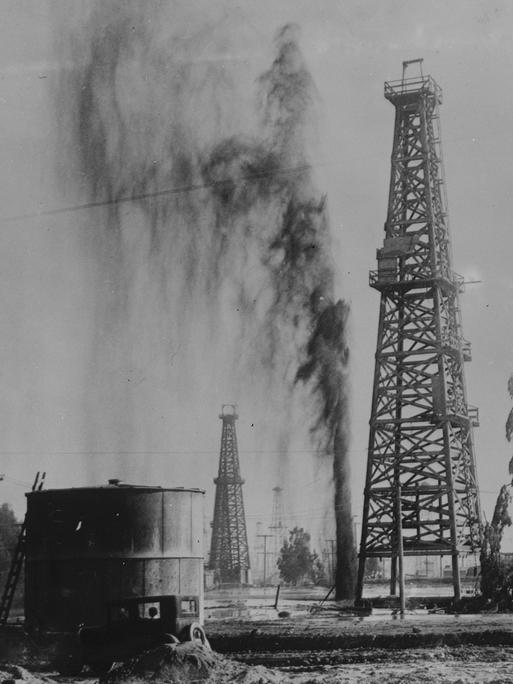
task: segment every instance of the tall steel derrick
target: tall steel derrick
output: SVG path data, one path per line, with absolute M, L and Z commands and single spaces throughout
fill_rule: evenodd
M 278 485 L 273 488 L 273 498 L 271 523 L 269 526 L 269 531 L 272 536 L 272 542 L 270 555 L 272 564 L 271 567 L 272 571 L 271 576 L 278 573 L 278 568 L 277 563 L 280 556 L 280 552 L 288 536 L 287 531 L 283 519 L 284 515 L 283 510 L 283 489 Z
M 222 421 L 222 432 L 218 476 L 214 480 L 216 491 L 209 567 L 215 571 L 219 582 L 243 584 L 248 582 L 250 564 L 242 488 L 245 480 L 241 479 L 235 425 L 237 417 L 236 406 L 227 404 L 222 406 L 220 417 Z
M 443 100 L 441 90 L 431 76 L 405 79 L 407 63 L 403 63 L 403 80 L 385 83 L 384 97 L 396 107 L 388 207 L 384 244 L 377 252 L 378 269 L 370 273 L 370 285 L 381 293 L 367 467 L 357 590 L 357 599 L 362 597 L 366 557 L 391 557 L 391 594 L 395 594 L 398 578 L 402 598 L 404 594 L 403 556 L 451 555 L 455 598 L 460 596 L 459 558 L 462 553 L 478 550 L 481 536 L 481 519 L 476 477 L 472 429 L 478 424 L 477 410 L 467 404 L 463 365 L 470 359 L 470 345 L 462 338 L 459 302 L 464 280 L 453 272 L 444 181 L 439 120 L 439 106 Z

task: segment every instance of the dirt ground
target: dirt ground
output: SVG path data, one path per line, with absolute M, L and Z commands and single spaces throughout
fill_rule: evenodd
M 483 648 L 471 649 L 464 647 L 455 651 L 443 648 L 407 650 L 393 655 L 397 656 L 377 663 L 372 656 L 371 662 L 341 665 L 319 672 L 304 674 L 291 677 L 293 684 L 382 684 L 388 683 L 417 684 L 429 682 L 442 684 L 493 683 L 513 683 L 513 649 L 491 648 Z
M 155 676 L 150 679 L 130 679 L 131 684 L 151 681 L 155 684 L 191 684 L 198 681 L 205 681 L 211 684 L 401 684 L 413 684 L 430 682 L 443 684 L 492 683 L 513 683 L 513 649 L 496 647 L 460 647 L 454 650 L 441 647 L 434 649 L 411 649 L 387 654 L 381 658 L 376 658 L 376 653 L 361 653 L 361 662 L 317 666 L 313 663 L 306 669 L 270 668 L 260 665 L 248 665 L 227 659 L 205 678 L 199 678 L 176 674 L 173 678 Z M 85 672 L 82 677 L 63 677 L 51 672 L 23 672 L 19 667 L 6 669 L 0 664 L 0 682 L 8 684 L 50 684 L 69 683 L 96 684 L 98 679 Z M 311 661 L 316 659 L 312 654 Z
M 224 658 L 205 676 L 197 677 L 191 672 L 181 675 L 175 671 L 172 678 L 153 673 L 148 677 L 115 680 L 121 684 L 147 684 L 150 680 L 154 684 L 190 684 L 201 681 L 212 684 L 412 684 L 432 682 L 441 684 L 494 683 L 513 683 L 513 648 L 483 647 L 472 649 L 465 647 L 454 650 L 442 647 L 435 649 L 418 649 L 382 654 L 378 658 L 376 653 L 368 654 L 368 661 L 342 665 L 313 667 L 304 672 L 241 664 Z M 85 684 L 93 684 L 94 679 L 71 680 L 55 676 L 56 682 L 81 681 Z M 39 684 L 36 680 L 30 684 Z
M 245 663 L 278 669 L 282 678 L 277 681 L 299 684 L 359 684 L 436 682 L 456 684 L 475 682 L 513 682 L 513 614 L 450 615 L 444 614 L 431 614 L 426 611 L 409 611 L 402 618 L 387 611 L 374 611 L 374 615 L 364 618 L 329 609 L 314 616 L 303 610 L 292 611 L 284 618 L 264 620 L 217 620 L 207 624 L 207 631 L 214 647 Z
M 110 681 L 122 684 L 136 684 L 150 681 L 156 684 L 190 684 L 201 681 L 217 684 L 361 684 L 412 684 L 429 682 L 459 684 L 479 682 L 486 683 L 513 683 L 513 614 L 492 614 L 464 615 L 430 614 L 425 611 L 409 611 L 403 618 L 388 611 L 374 611 L 373 615 L 363 618 L 332 607 L 313 615 L 301 606 L 289 606 L 287 611 L 270 611 L 265 619 L 208 619 L 205 628 L 215 651 L 212 664 L 198 674 L 195 670 L 174 669 L 131 672 L 131 679 L 112 674 Z M 62 677 L 33 657 L 25 658 L 21 648 L 9 664 L 0 665 L 0 684 L 48 684 L 80 682 L 91 684 L 99 679 L 86 671 L 82 677 Z
M 439 684 L 502 683 L 513 683 L 513 648 L 486 647 L 449 649 L 442 647 L 434 649 L 408 649 L 392 653 L 386 652 L 360 653 L 363 662 L 341 664 L 334 666 L 310 666 L 307 671 L 299 671 L 242 664 L 219 656 L 215 665 L 206 673 L 198 675 L 193 672 L 166 671 L 135 674 L 129 677 L 114 678 L 110 680 L 119 684 L 195 684 L 200 681 L 209 684 L 406 684 L 422 684 L 430 682 Z M 8 684 L 21 684 L 25 681 L 29 684 L 49 684 L 70 683 L 95 684 L 99 681 L 85 674 L 82 678 L 67 678 L 54 675 L 33 673 L 30 678 L 10 680 Z
M 425 610 L 407 611 L 403 617 L 388 610 L 374 610 L 372 615 L 364 617 L 331 608 L 314 614 L 304 610 L 290 611 L 283 618 L 273 617 L 263 620 L 250 620 L 230 618 L 219 620 L 206 620 L 205 627 L 211 643 L 215 649 L 224 652 L 247 650 L 269 650 L 264 647 L 276 641 L 290 648 L 300 648 L 304 642 L 305 648 L 313 649 L 362 647 L 367 646 L 397 648 L 434 645 L 454 645 L 473 644 L 513 646 L 513 614 L 484 613 L 478 614 L 433 614 Z

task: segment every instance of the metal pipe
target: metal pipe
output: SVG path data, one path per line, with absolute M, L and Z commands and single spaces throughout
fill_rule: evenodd
M 398 483 L 397 492 L 397 554 L 399 569 L 399 585 L 400 607 L 400 611 L 401 615 L 404 615 L 405 609 L 405 593 L 404 570 L 404 550 L 403 546 L 402 523 L 401 491 L 401 485 Z

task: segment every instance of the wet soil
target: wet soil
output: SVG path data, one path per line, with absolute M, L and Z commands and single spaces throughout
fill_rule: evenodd
M 490 614 L 462 615 L 430 614 L 425 611 L 410 611 L 402 617 L 386 612 L 374 611 L 373 615 L 364 618 L 329 609 L 314 616 L 302 610 L 283 618 L 265 621 L 225 620 L 207 623 L 207 632 L 214 647 L 230 658 L 249 665 L 265 666 L 282 673 L 282 681 L 297 684 L 362 684 L 438 682 L 452 684 L 513 682 L 513 614 Z
M 333 607 L 312 614 L 305 610 L 295 610 L 289 606 L 286 617 L 279 618 L 276 610 L 265 620 L 224 619 L 207 621 L 206 630 L 213 648 L 224 656 L 216 656 L 214 666 L 202 674 L 202 680 L 215 684 L 231 683 L 248 684 L 363 684 L 438 682 L 452 684 L 461 684 L 473 682 L 513 684 L 513 614 L 448 615 L 444 614 L 430 614 L 426 611 L 409 611 L 403 618 L 388 611 L 376 611 L 366 618 Z M 10 653 L 4 652 L 0 656 L 11 664 L 3 670 L 0 662 L 0 682 L 62 683 L 81 682 L 89 684 L 98 682 L 97 677 L 85 671 L 82 677 L 61 677 L 51 670 L 46 649 L 39 648 L 24 637 L 21 628 L 12 629 L 7 633 L 0 634 L 0 646 L 11 645 Z M 191 675 L 183 672 L 172 675 L 157 672 L 151 681 L 160 684 L 175 682 L 192 684 Z M 13 667 L 23 666 L 26 670 L 12 671 Z M 149 680 L 132 678 L 132 683 Z
M 442 647 L 434 649 L 407 649 L 392 652 L 375 650 L 346 654 L 346 658 L 354 658 L 353 662 L 338 663 L 333 665 L 314 661 L 319 654 L 310 654 L 312 661 L 309 667 L 279 667 L 271 665 L 249 665 L 218 656 L 214 667 L 204 676 L 197 677 L 194 670 L 187 673 L 174 671 L 171 679 L 169 670 L 132 673 L 129 677 L 118 677 L 113 680 L 120 684 L 145 684 L 150 681 L 154 684 L 190 684 L 200 681 L 210 684 L 408 684 L 468 684 L 472 683 L 495 684 L 513 684 L 513 649 L 496 647 L 459 648 L 453 649 Z M 97 680 L 88 678 L 86 674 L 83 678 L 68 678 L 56 677 L 53 683 L 46 677 L 45 684 L 71 683 L 96 684 Z M 37 679 L 29 684 L 39 684 L 41 680 Z
M 469 645 L 490 645 L 513 646 L 513 614 L 485 614 L 467 615 L 429 614 L 425 611 L 407 612 L 403 617 L 386 612 L 374 612 L 371 616 L 363 618 L 331 610 L 313 615 L 304 611 L 276 620 L 241 620 L 229 619 L 206 622 L 205 627 L 214 650 L 226 653 L 253 651 L 351 649 L 358 647 L 396 649 L 422 647 Z

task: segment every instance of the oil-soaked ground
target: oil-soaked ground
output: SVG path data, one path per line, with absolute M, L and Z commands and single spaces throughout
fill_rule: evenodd
M 464 646 L 455 648 L 439 647 L 432 649 L 421 648 L 390 651 L 362 649 L 346 655 L 347 659 L 354 658 L 354 662 L 339 663 L 335 666 L 315 662 L 316 654 L 307 654 L 311 661 L 309 666 L 292 668 L 242 664 L 228 659 L 218 658 L 216 666 L 206 676 L 180 675 L 171 678 L 165 674 L 160 677 L 158 672 L 116 680 L 125 684 L 148 682 L 156 684 L 190 684 L 201 681 L 219 684 L 385 684 L 391 683 L 414 684 L 425 682 L 459 684 L 470 682 L 497 683 L 513 683 L 513 647 L 470 647 Z M 99 680 L 86 673 L 81 677 L 61 677 L 47 670 L 33 672 L 21 678 L 9 678 L 9 684 L 20 683 L 26 681 L 32 684 L 59 682 L 82 682 L 92 684 Z
M 206 594 L 206 630 L 215 652 L 208 667 L 202 672 L 162 669 L 162 657 L 156 659 L 160 665 L 150 671 L 111 674 L 105 683 L 116 682 L 127 684 L 146 682 L 162 683 L 204 681 L 213 683 L 264 684 L 326 684 L 447 682 L 453 684 L 476 682 L 513 683 L 513 615 L 484 612 L 477 614 L 444 614 L 440 610 L 418 607 L 400 616 L 394 609 L 374 609 L 371 615 L 363 616 L 352 611 L 350 606 L 327 601 L 320 607 L 321 591 L 315 598 L 304 592 L 285 591 L 274 609 L 275 591 L 269 589 L 264 592 Z M 9 662 L 26 667 L 28 672 L 9 672 L 0 665 L 0 684 L 26 681 L 35 684 L 57 682 L 97 682 L 98 678 L 86 672 L 80 678 L 62 677 L 54 672 L 42 653 L 37 654 L 34 650 L 13 648 Z
M 422 607 L 424 601 L 418 601 L 416 610 L 407 610 L 403 617 L 396 609 L 374 608 L 371 615 L 363 616 L 352 611 L 350 606 L 328 601 L 321 605 L 321 599 L 314 600 L 301 592 L 286 592 L 280 596 L 277 609 L 273 606 L 276 594 L 268 589 L 265 594 L 246 596 L 231 601 L 232 615 L 227 615 L 229 598 L 220 593 L 215 596 L 209 595 L 206 603 L 207 631 L 214 648 L 239 661 L 281 670 L 283 681 L 326 684 L 349 682 L 406 682 L 513 682 L 513 615 L 484 612 L 477 614 L 448 614 L 434 607 L 436 599 L 429 601 L 430 609 Z M 445 596 L 450 594 L 450 586 L 436 587 L 442 605 Z M 413 587 L 409 595 L 421 594 L 422 588 Z

